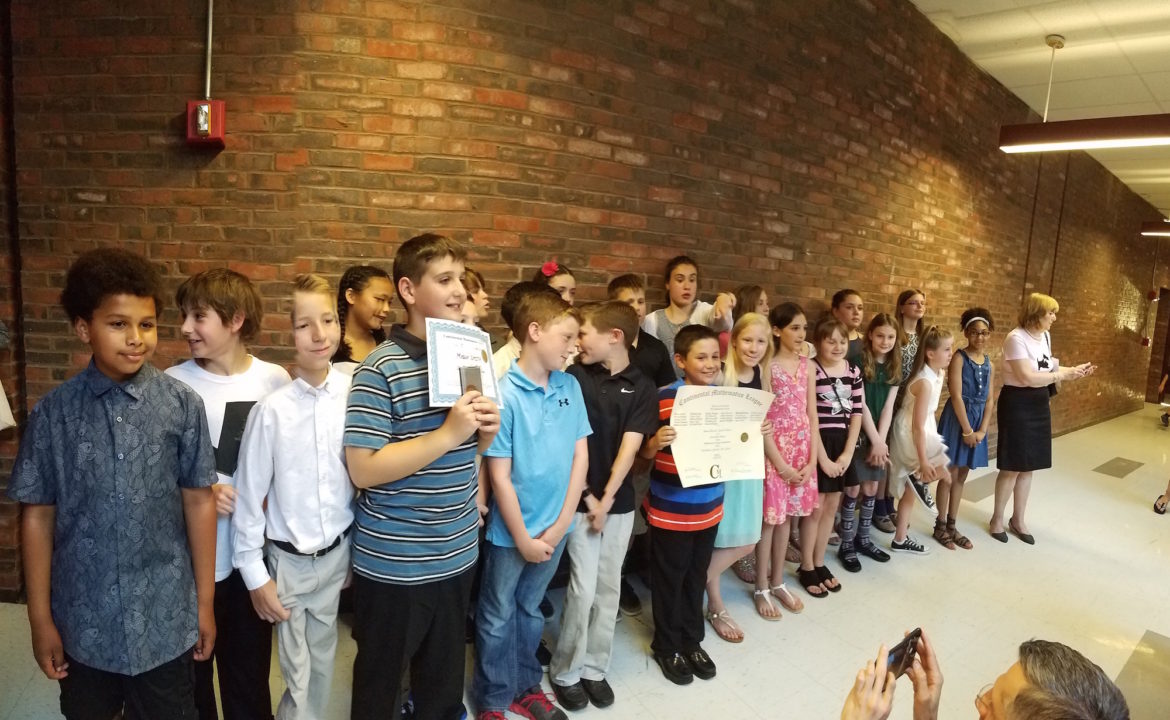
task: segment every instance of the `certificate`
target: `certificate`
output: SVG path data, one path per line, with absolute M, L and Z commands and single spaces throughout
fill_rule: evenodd
M 674 462 L 683 488 L 736 480 L 762 480 L 764 476 L 764 449 L 761 425 L 775 396 L 767 391 L 734 387 L 683 385 L 678 390 L 672 410 L 671 425 L 676 430 L 676 437 L 671 446 Z
M 481 385 L 478 390 L 499 404 L 499 391 L 491 359 L 492 355 L 490 339 L 487 333 L 474 326 L 450 321 L 427 318 L 426 325 L 428 362 L 429 402 L 432 407 L 452 407 L 464 393 L 463 383 L 466 376 L 478 373 Z M 472 368 L 470 374 L 466 368 Z

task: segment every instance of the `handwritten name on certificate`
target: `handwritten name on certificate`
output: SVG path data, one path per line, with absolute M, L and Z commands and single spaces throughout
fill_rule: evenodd
M 673 407 L 671 423 L 677 434 L 671 446 L 673 457 L 682 486 L 687 487 L 738 480 L 762 480 L 764 476 L 764 449 L 761 425 L 775 396 L 769 392 L 747 388 L 685 385 L 679 388 Z
M 452 407 L 464 393 L 463 379 L 467 374 L 462 368 L 478 368 L 479 381 L 483 386 L 476 388 L 499 404 L 499 392 L 493 364 L 490 338 L 488 334 L 474 326 L 429 317 L 426 322 L 429 392 L 429 402 L 432 407 Z

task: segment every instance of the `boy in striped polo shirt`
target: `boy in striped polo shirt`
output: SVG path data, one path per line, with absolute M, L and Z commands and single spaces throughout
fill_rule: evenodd
M 348 403 L 344 441 L 348 468 L 354 485 L 364 490 L 356 507 L 353 542 L 354 634 L 357 643 L 350 718 L 383 718 L 399 705 L 402 676 L 409 665 L 416 716 L 421 720 L 455 720 L 463 714 L 465 616 L 478 550 L 478 522 L 476 455 L 491 445 L 500 424 L 496 404 L 476 391 L 467 392 L 449 409 L 429 406 L 425 320 L 431 317 L 459 322 L 466 294 L 461 282 L 466 250 L 446 237 L 427 233 L 406 241 L 395 254 L 393 274 L 397 292 L 407 310 L 407 324 L 393 326 L 386 341 L 377 347 L 355 371 Z
M 641 456 L 653 460 L 650 487 L 644 506 L 651 530 L 651 587 L 654 628 L 651 650 L 665 677 L 679 686 L 690 683 L 695 675 L 703 679 L 712 679 L 716 673 L 716 666 L 700 645 L 704 635 L 703 596 L 718 524 L 723 516 L 723 483 L 683 488 L 676 470 L 670 446 L 677 434 L 670 424 L 675 397 L 681 385 L 711 385 L 716 382 L 720 369 L 718 334 L 708 327 L 696 324 L 683 327 L 676 336 L 674 360 L 684 375 L 682 379 L 659 390 L 659 431 L 644 442 Z

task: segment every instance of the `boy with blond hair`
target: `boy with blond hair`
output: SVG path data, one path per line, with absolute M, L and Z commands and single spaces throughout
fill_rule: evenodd
M 479 720 L 503 720 L 506 710 L 534 720 L 564 720 L 565 714 L 547 699 L 540 685 L 543 670 L 535 655 L 545 622 L 538 606 L 560 560 L 584 486 L 588 462 L 587 437 L 591 432 L 578 380 L 560 370 L 577 344 L 580 315 L 563 299 L 534 292 L 521 298 L 510 328 L 522 344 L 521 354 L 500 382 L 502 405 L 499 434 L 485 453 L 493 492 L 488 518 L 487 539 L 477 615 L 477 652 L 473 690 Z
M 333 296 L 328 282 L 316 275 L 298 275 L 293 281 L 292 328 L 295 353 L 294 380 L 266 396 L 250 411 L 237 472 L 237 507 L 232 520 L 235 537 L 233 564 L 241 574 L 257 614 L 266 622 L 276 624 L 279 661 L 286 688 L 277 708 L 277 720 L 325 718 L 331 692 L 340 593 L 349 570 L 353 491 L 343 460 L 342 443 L 350 376 L 330 365 L 342 337 Z

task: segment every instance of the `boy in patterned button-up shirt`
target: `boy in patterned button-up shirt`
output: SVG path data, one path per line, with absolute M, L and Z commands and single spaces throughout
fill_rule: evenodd
M 69 270 L 61 299 L 77 334 L 94 352 L 87 368 L 46 395 L 31 412 L 8 489 L 9 497 L 22 503 L 23 554 L 34 657 L 45 675 L 60 682 L 62 712 L 66 718 L 110 718 L 123 711 L 138 717 L 194 719 L 193 660 L 209 656 L 216 638 L 212 604 L 215 551 L 214 457 L 201 400 L 190 388 L 158 371 L 148 362 L 157 344 L 156 315 L 162 303 L 158 274 L 144 258 L 120 249 L 100 249 L 82 255 Z

